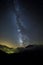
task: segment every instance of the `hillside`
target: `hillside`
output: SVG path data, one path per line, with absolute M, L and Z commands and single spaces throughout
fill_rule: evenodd
M 0 50 L 4 51 L 4 52 L 9 54 L 16 53 L 20 52 L 23 48 L 22 47 L 18 48 L 20 47 L 16 48 L 10 48 L 6 46 L 2 45 L 0 45 Z

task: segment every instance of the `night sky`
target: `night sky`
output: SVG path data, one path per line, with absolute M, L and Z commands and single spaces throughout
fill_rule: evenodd
M 22 45 L 24 43 L 25 45 L 29 44 L 27 45 L 32 44 L 43 44 L 43 2 L 41 1 L 39 1 L 35 0 L 37 1 L 29 0 L 24 1 L 26 0 L 1 0 L 0 3 L 0 42 L 1 40 L 4 41 L 2 40 L 7 41 L 11 41 L 13 45 L 14 44 Z

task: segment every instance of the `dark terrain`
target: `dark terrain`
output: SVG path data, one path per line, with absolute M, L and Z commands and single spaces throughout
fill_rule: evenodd
M 41 45 L 42 46 L 38 45 L 40 46 L 34 45 L 32 45 L 28 46 L 24 49 L 22 49 L 24 50 L 18 53 L 8 54 L 0 50 L 0 57 L 1 61 L 7 62 L 5 61 L 12 63 L 13 61 L 13 63 L 18 61 L 18 62 L 22 61 L 20 62 L 29 61 L 27 62 L 34 60 L 39 60 L 43 59 L 43 46 Z

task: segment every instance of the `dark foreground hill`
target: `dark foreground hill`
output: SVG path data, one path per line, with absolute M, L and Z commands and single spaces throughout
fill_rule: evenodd
M 0 50 L 0 56 L 1 62 L 3 59 L 4 62 L 8 62 L 12 63 L 13 61 L 13 63 L 18 62 L 22 61 L 20 62 L 29 61 L 27 62 L 34 60 L 42 60 L 43 58 L 43 46 L 32 45 L 31 47 L 31 45 L 27 47 L 20 52 L 18 53 L 8 54 Z

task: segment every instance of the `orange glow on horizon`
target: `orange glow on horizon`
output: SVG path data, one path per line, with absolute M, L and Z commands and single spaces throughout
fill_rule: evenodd
M 19 46 L 8 41 L 0 41 L 0 45 L 4 45 L 7 46 L 11 48 L 17 48 Z

